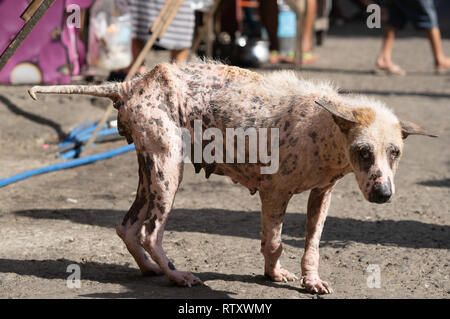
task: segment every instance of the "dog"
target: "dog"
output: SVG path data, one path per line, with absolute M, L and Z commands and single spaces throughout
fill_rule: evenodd
M 213 173 L 226 176 L 248 188 L 252 195 L 258 191 L 262 204 L 262 216 L 261 251 L 264 256 L 264 275 L 275 281 L 299 280 L 296 276 L 281 266 L 279 259 L 282 252 L 281 236 L 282 224 L 288 203 L 293 195 L 310 190 L 307 208 L 305 251 L 301 261 L 301 285 L 307 292 L 322 294 L 333 292 L 330 285 L 319 277 L 319 242 L 329 206 L 332 191 L 338 180 L 347 174 L 353 172 L 361 192 L 368 201 L 381 204 L 390 201 L 395 191 L 394 176 L 403 151 L 403 139 L 412 134 L 433 136 L 412 122 L 399 120 L 383 103 L 363 96 L 339 94 L 338 90 L 328 83 L 317 83 L 300 79 L 288 71 L 280 71 L 264 76 L 248 70 L 216 63 L 193 63 L 183 65 L 159 64 L 150 71 L 127 82 L 90 86 L 74 85 L 52 86 L 35 86 L 28 92 L 36 100 L 36 93 L 85 94 L 110 98 L 118 112 L 118 131 L 130 143 L 134 142 L 139 166 L 139 182 L 136 199 L 116 230 L 144 275 L 165 275 L 176 284 L 189 287 L 201 283 L 200 279 L 188 272 L 177 270 L 167 257 L 162 247 L 163 230 L 183 175 L 183 142 L 178 130 L 182 127 L 195 135 L 195 121 L 201 121 L 202 129 L 215 128 L 224 134 L 228 128 L 278 128 L 278 140 L 279 168 L 272 174 L 261 174 L 261 168 L 268 166 L 260 161 L 253 163 L 206 162 L 194 163 L 197 174 L 203 168 L 207 177 Z M 250 148 L 246 144 L 245 153 L 248 158 Z M 149 254 L 154 263 L 147 257 L 145 251 Z

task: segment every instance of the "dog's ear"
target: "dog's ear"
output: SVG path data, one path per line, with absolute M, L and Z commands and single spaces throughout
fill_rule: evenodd
M 403 139 L 405 139 L 410 135 L 423 135 L 431 137 L 437 137 L 437 135 L 430 134 L 426 132 L 418 125 L 412 122 L 406 121 L 400 121 L 400 125 Z
M 352 111 L 344 106 L 336 106 L 326 102 L 322 100 L 318 101 L 315 101 L 315 103 L 326 110 L 331 113 L 333 118 L 335 122 L 343 133 L 347 133 L 351 128 L 358 124 L 358 121 L 356 120 Z

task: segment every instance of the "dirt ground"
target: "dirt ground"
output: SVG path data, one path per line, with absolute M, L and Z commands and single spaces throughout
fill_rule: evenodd
M 184 178 L 167 225 L 164 240 L 164 248 L 179 270 L 190 270 L 205 283 L 192 289 L 174 287 L 165 277 L 143 277 L 114 229 L 133 202 L 138 180 L 136 155 L 132 152 L 110 159 L 84 166 L 34 177 L 0 189 L 0 298 L 313 298 L 299 287 L 299 283 L 272 283 L 263 278 L 263 257 L 260 253 L 260 205 L 258 195 L 250 196 L 247 190 L 223 177 L 213 176 L 207 181 L 202 174 L 194 174 L 192 165 L 186 166 Z M 321 277 L 330 283 L 335 292 L 323 298 L 449 298 L 450 199 L 450 77 L 434 75 L 429 45 L 421 34 L 399 39 L 395 44 L 394 57 L 410 74 L 405 77 L 385 77 L 372 74 L 374 60 L 380 45 L 380 37 L 346 37 L 332 33 L 326 40 L 324 47 L 317 48 L 319 60 L 298 73 L 305 78 L 333 80 L 344 90 L 371 95 L 387 103 L 399 117 L 413 121 L 438 134 L 440 138 L 409 137 L 396 179 L 397 193 L 392 203 L 383 205 L 371 204 L 364 200 L 352 175 L 346 176 L 336 187 L 321 243 Z M 53 150 L 60 136 L 85 121 L 100 118 L 103 112 L 98 100 L 80 96 L 42 96 L 38 102 L 31 101 L 27 93 L 28 86 L 0 86 L 0 178 L 56 162 L 54 157 L 42 145 L 49 142 Z M 307 193 L 295 196 L 289 205 L 283 231 L 284 252 L 280 262 L 299 277 L 303 246 Z M 78 264 L 81 269 L 81 289 L 69 289 L 66 284 L 69 264 Z M 371 264 L 380 266 L 381 288 L 368 288 L 366 267 Z M 150 58 L 149 66 L 165 59 L 166 55 L 159 53 Z M 99 147 L 108 149 L 126 144 L 121 141 Z M 444 50 L 450 55 L 450 39 L 444 41 Z

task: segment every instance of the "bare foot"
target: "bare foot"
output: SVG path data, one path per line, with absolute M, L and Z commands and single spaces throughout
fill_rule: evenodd
M 176 270 L 171 272 L 168 276 L 170 281 L 174 282 L 175 283 L 179 286 L 186 287 L 191 287 L 202 283 L 202 281 L 198 278 L 189 272 L 178 271 Z
M 282 268 L 278 268 L 270 272 L 265 272 L 265 276 L 269 277 L 272 281 L 279 282 L 285 282 L 298 280 L 298 277 L 293 274 L 287 270 L 286 270 Z
M 329 294 L 333 292 L 333 291 L 330 286 L 327 282 L 321 280 L 318 275 L 308 275 L 306 276 L 302 276 L 301 281 L 301 287 L 305 288 L 308 292 L 312 293 L 323 294 Z
M 386 61 L 382 59 L 378 59 L 376 65 L 378 70 L 381 71 L 382 71 L 389 75 L 396 75 L 403 76 L 407 73 L 405 71 L 391 61 Z
M 440 59 L 436 65 L 436 71 L 439 73 L 446 73 L 450 71 L 450 58 L 444 57 Z

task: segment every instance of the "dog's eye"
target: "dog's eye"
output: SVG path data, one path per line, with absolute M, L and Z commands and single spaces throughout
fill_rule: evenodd
M 391 153 L 391 157 L 395 159 L 396 158 L 398 158 L 400 154 L 399 150 L 392 150 Z
M 370 157 L 371 155 L 369 150 L 365 148 L 359 151 L 359 154 L 362 159 L 366 160 L 370 159 Z

